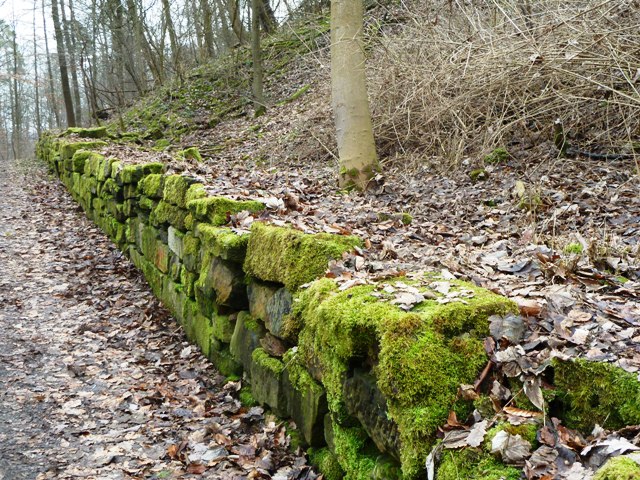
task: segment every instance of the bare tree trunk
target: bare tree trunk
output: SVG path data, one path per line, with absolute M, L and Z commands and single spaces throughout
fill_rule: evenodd
M 182 71 L 182 66 L 180 56 L 180 46 L 174 24 L 171 16 L 169 0 L 162 0 L 163 14 L 169 35 L 173 64 L 178 77 L 181 82 L 183 78 Z
M 367 95 L 365 69 L 365 60 L 362 44 L 363 14 L 363 0 L 331 0 L 331 52 L 332 98 L 340 163 L 339 182 L 341 186 L 353 186 L 362 190 L 366 189 L 371 179 L 380 168 L 377 156 Z
M 262 0 L 252 0 L 251 4 L 252 8 L 251 15 L 251 40 L 253 67 L 253 85 L 254 107 L 256 117 L 263 115 L 266 111 L 263 87 L 263 72 L 262 55 L 260 41 L 260 20 L 259 18 Z
M 34 73 L 35 113 L 35 124 L 38 137 L 40 137 L 42 130 L 42 123 L 40 107 L 40 89 L 39 82 L 37 41 L 36 30 L 36 15 L 37 7 L 36 0 L 33 0 L 33 51 L 34 59 L 33 63 Z
M 41 7 L 42 5 L 43 30 L 45 46 L 46 61 L 48 78 L 48 93 L 47 97 L 50 111 L 53 115 L 55 119 L 55 126 L 60 129 L 61 123 L 57 99 L 55 93 L 56 92 L 52 66 L 51 65 L 51 60 L 49 48 L 46 24 L 45 4 L 45 0 L 42 0 Z
M 243 44 L 247 35 L 244 28 L 241 17 L 239 0 L 226 0 L 228 10 L 231 21 L 231 25 L 234 32 L 240 44 Z
M 75 34 L 72 35 L 74 29 L 73 22 L 74 17 L 72 0 L 70 2 L 71 22 L 67 21 L 64 0 L 60 0 L 60 4 L 63 26 L 64 41 L 67 47 L 66 51 L 69 57 L 71 77 L 73 92 L 75 111 L 75 121 L 79 126 L 82 122 L 82 108 L 80 91 L 78 79 L 76 55 L 76 47 Z
M 270 3 L 270 0 L 260 0 L 260 7 L 259 11 L 260 15 L 260 22 L 262 26 L 263 30 L 269 33 L 273 32 L 277 26 L 277 20 L 273 9 Z
M 209 0 L 200 0 L 200 8 L 202 12 L 203 24 L 204 42 L 207 55 L 209 58 L 213 58 L 215 54 L 215 45 L 213 29 L 213 15 L 211 7 Z
M 58 0 L 52 0 L 52 18 L 54 26 L 54 32 L 57 46 L 61 80 L 62 91 L 64 100 L 67 122 L 67 126 L 72 127 L 76 125 L 75 115 L 69 79 L 67 64 L 67 60 L 64 43 L 63 34 L 61 27 L 58 6 Z

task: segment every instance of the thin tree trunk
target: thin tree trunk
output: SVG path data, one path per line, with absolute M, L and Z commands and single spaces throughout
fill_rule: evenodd
M 34 82 L 35 104 L 35 124 L 38 137 L 40 137 L 42 132 L 42 124 L 40 106 L 40 90 L 39 83 L 38 60 L 36 29 L 36 18 L 37 4 L 35 0 L 33 2 L 33 50 L 34 60 L 33 64 L 34 72 Z
M 66 19 L 66 10 L 64 0 L 60 0 L 60 6 L 62 18 L 64 41 L 68 49 L 66 49 L 70 63 L 70 69 L 73 92 L 75 112 L 75 120 L 78 125 L 81 125 L 82 121 L 82 108 L 80 91 L 77 70 L 75 33 L 73 36 L 72 31 L 74 30 L 73 21 L 74 17 L 72 0 L 70 0 L 71 23 Z
M 182 66 L 180 58 L 180 46 L 174 24 L 171 16 L 169 0 L 162 0 L 163 13 L 169 35 L 173 64 L 178 77 L 182 82 Z
M 260 20 L 259 18 L 262 0 L 252 0 L 251 4 L 252 8 L 251 15 L 251 40 L 253 67 L 253 89 L 255 117 L 263 115 L 266 111 L 263 87 L 263 77 L 264 77 L 260 39 Z
M 200 8 L 202 12 L 204 40 L 206 52 L 209 58 L 213 58 L 215 54 L 215 44 L 213 30 L 213 15 L 211 7 L 209 0 L 200 0 Z
M 76 126 L 75 115 L 69 79 L 62 29 L 61 29 L 58 5 L 58 0 L 52 0 L 52 18 L 54 25 L 54 32 L 57 45 L 61 80 L 62 91 L 64 100 L 67 122 L 67 126 L 72 127 Z
M 366 189 L 371 179 L 380 168 L 377 157 L 367 95 L 365 69 L 365 60 L 362 44 L 363 14 L 363 0 L 332 0 L 331 9 L 331 56 L 332 98 L 340 163 L 339 181 L 341 186 L 353 186 L 362 190 Z
M 42 0 L 42 9 L 43 29 L 45 48 L 47 70 L 49 87 L 47 96 L 50 110 L 55 119 L 55 126 L 59 129 L 61 125 L 60 116 L 58 108 L 58 104 L 55 93 L 56 92 L 52 66 L 51 65 L 51 60 L 48 41 L 46 16 L 45 11 L 45 0 Z

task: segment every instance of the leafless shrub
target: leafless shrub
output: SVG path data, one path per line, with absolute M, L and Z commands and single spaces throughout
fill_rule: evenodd
M 394 14 L 402 20 L 395 25 L 382 25 L 380 42 L 371 51 L 371 93 L 377 137 L 387 155 L 399 152 L 418 152 L 422 155 L 448 159 L 447 166 L 455 166 L 464 157 L 479 157 L 495 148 L 514 141 L 534 143 L 551 140 L 553 120 L 560 117 L 575 143 L 600 151 L 629 149 L 640 137 L 640 39 L 637 29 L 640 24 L 640 2 L 636 0 L 466 0 L 404 0 Z

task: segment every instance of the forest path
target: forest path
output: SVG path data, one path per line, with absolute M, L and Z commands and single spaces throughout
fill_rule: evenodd
M 211 478 L 216 479 L 267 478 L 317 478 L 302 458 L 287 452 L 285 429 L 263 414 L 262 408 L 243 409 L 237 399 L 240 382 L 227 383 L 183 337 L 180 327 L 157 303 L 141 276 L 98 229 L 87 220 L 57 180 L 49 179 L 38 166 L 23 164 L 1 164 L 0 175 L 0 480 L 45 479 Z

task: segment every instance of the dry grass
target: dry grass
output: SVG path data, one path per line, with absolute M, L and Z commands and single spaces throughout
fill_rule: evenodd
M 455 166 L 464 158 L 478 159 L 498 146 L 509 146 L 516 142 L 525 147 L 547 141 L 551 150 L 553 121 L 560 117 L 572 143 L 593 151 L 628 151 L 640 138 L 640 37 L 637 30 L 640 23 L 640 1 L 608 0 L 601 1 L 547 0 L 404 0 L 388 14 L 394 21 L 375 25 L 382 33 L 370 50 L 370 92 L 377 137 L 385 156 L 413 154 L 444 159 L 447 166 Z

